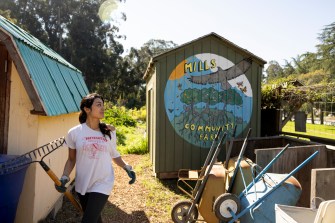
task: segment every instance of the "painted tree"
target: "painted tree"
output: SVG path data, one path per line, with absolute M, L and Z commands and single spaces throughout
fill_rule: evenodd
M 208 88 L 198 89 L 195 88 L 189 89 L 184 90 L 181 94 L 180 96 L 181 102 L 182 102 L 188 105 L 194 105 L 203 102 L 207 104 L 208 105 L 215 105 L 222 102 L 226 104 L 237 105 L 237 106 L 242 105 L 243 102 L 241 97 L 236 91 L 236 90 L 230 88 L 230 89 L 222 91 L 218 91 L 212 87 Z

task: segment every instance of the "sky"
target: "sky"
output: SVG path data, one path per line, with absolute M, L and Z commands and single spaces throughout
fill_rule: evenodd
M 174 42 L 179 45 L 183 44 L 213 32 L 223 37 L 267 61 L 276 60 L 279 64 L 284 65 L 286 60 L 291 61 L 299 55 L 309 52 L 316 52 L 316 45 L 321 42 L 317 39 L 323 28 L 335 21 L 335 0 L 276 0 L 208 0 L 204 1 L 196 0 L 126 0 L 126 3 L 120 3 L 118 8 L 114 13 L 121 11 L 127 15 L 127 21 L 116 24 L 120 29 L 119 33 L 127 36 L 126 40 L 121 41 L 126 51 L 132 47 L 139 48 L 150 39 L 161 39 Z

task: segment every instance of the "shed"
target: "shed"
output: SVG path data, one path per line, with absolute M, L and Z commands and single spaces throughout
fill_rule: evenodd
M 208 153 L 219 127 L 228 133 L 227 141 L 231 136 L 236 124 L 236 137 L 242 137 L 246 136 L 248 129 L 252 128 L 252 137 L 260 136 L 261 80 L 262 70 L 266 61 L 215 33 L 211 33 L 152 58 L 144 75 L 146 82 L 146 93 L 148 144 L 155 173 L 158 178 L 174 178 L 179 169 L 200 169 Z M 223 153 L 218 157 L 223 159 Z
M 51 49 L 46 46 L 36 38 L 0 15 L 0 124 L 0 154 L 15 155 L 21 155 L 65 135 L 70 128 L 78 123 L 79 102 L 89 92 L 80 71 Z M 46 217 L 56 202 L 61 196 L 54 188 L 53 182 L 39 165 L 31 164 L 27 171 L 20 199 L 18 205 L 15 222 L 37 222 Z M 67 149 L 59 149 L 44 160 L 52 170 L 58 175 L 62 173 L 67 155 Z

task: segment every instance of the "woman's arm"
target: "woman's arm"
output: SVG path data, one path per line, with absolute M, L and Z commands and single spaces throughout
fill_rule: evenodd
M 121 167 L 122 168 L 124 168 L 127 164 L 122 158 L 120 155 L 119 157 L 113 158 L 114 163 Z
M 69 177 L 69 176 L 73 169 L 76 163 L 76 149 L 73 149 L 69 148 L 68 159 L 66 162 L 64 169 L 63 174 L 64 175 L 68 177 Z
M 119 166 L 123 168 L 127 173 L 128 175 L 131 179 L 129 182 L 129 184 L 133 184 L 136 180 L 136 174 L 134 170 L 132 168 L 132 166 L 131 166 L 124 161 L 120 155 L 119 157 L 113 158 L 114 163 L 115 163 Z

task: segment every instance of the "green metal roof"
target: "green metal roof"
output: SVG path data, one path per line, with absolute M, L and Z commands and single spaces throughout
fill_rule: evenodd
M 1 16 L 0 17 L 0 31 L 5 30 L 12 38 L 16 46 L 17 52 L 22 59 L 30 79 L 38 96 L 46 115 L 51 116 L 76 112 L 80 110 L 79 105 L 82 98 L 89 92 L 82 75 L 80 71 L 51 49 L 46 46 L 36 38 L 22 29 Z

